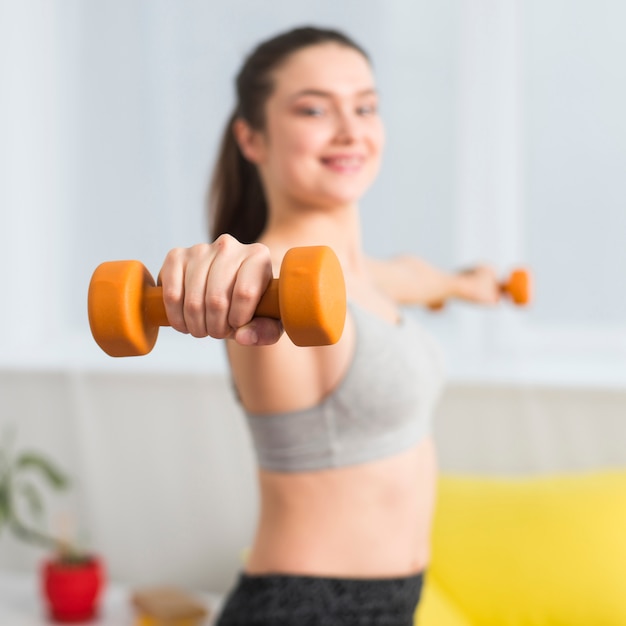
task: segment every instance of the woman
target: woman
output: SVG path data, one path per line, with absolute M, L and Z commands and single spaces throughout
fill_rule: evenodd
M 257 449 L 261 503 L 256 535 L 244 569 L 220 616 L 218 625 L 411 625 L 429 558 L 429 535 L 435 495 L 436 463 L 429 423 L 441 384 L 441 363 L 435 345 L 416 323 L 400 313 L 400 305 L 431 305 L 455 296 L 480 303 L 496 303 L 499 291 L 494 272 L 487 267 L 450 276 L 409 255 L 386 261 L 368 259 L 361 246 L 358 202 L 378 174 L 384 138 L 375 82 L 366 52 L 341 32 L 301 27 L 263 42 L 246 60 L 237 78 L 237 107 L 226 129 L 210 193 L 214 242 L 170 251 L 160 272 L 168 318 L 174 329 L 200 337 L 228 338 L 227 347 L 233 379 Z M 350 303 L 344 333 L 335 346 L 296 348 L 283 333 L 280 321 L 253 317 L 255 307 L 289 247 L 328 244 L 340 258 Z

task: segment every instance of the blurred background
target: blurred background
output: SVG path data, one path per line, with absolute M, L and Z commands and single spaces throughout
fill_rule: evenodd
M 139 358 L 111 359 L 98 348 L 89 332 L 86 308 L 88 282 L 95 267 L 104 260 L 137 258 L 156 274 L 168 249 L 208 239 L 203 200 L 218 142 L 234 101 L 233 79 L 246 53 L 262 39 L 290 27 L 309 24 L 342 28 L 364 46 L 373 59 L 388 137 L 382 174 L 362 204 L 365 245 L 372 256 L 411 252 L 449 271 L 484 260 L 505 274 L 518 265 L 528 266 L 534 275 L 534 301 L 529 309 L 480 310 L 454 303 L 441 313 L 414 312 L 441 342 L 446 354 L 449 379 L 436 430 L 443 472 L 529 474 L 626 465 L 626 163 L 625 4 L 617 0 L 348 0 L 214 1 L 196 0 L 0 0 L 0 429 L 15 428 L 18 446 L 40 449 L 58 460 L 75 480 L 69 500 L 48 505 L 69 511 L 96 549 L 104 553 L 113 579 L 132 584 L 168 579 L 200 588 L 224 591 L 241 565 L 241 553 L 250 542 L 257 506 L 254 463 L 245 429 L 229 387 L 222 343 L 198 340 L 163 329 L 153 353 Z M 0 534 L 0 569 L 29 572 L 42 553 Z

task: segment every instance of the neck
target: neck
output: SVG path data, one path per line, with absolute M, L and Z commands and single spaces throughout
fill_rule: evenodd
M 295 207 L 285 211 L 270 211 L 270 220 L 259 241 L 271 247 L 285 250 L 297 246 L 326 245 L 333 249 L 339 258 L 345 271 L 360 273 L 366 259 L 362 250 L 359 212 L 356 204 L 322 208 L 305 206 Z

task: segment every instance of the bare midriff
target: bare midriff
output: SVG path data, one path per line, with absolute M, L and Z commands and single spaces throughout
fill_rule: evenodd
M 428 564 L 431 521 L 434 507 L 437 464 L 432 438 L 426 438 L 413 447 L 393 456 L 354 466 L 310 472 L 282 473 L 259 470 L 261 503 L 260 516 L 255 539 L 244 570 L 251 575 L 276 573 L 355 578 L 372 578 L 406 576 L 423 571 Z

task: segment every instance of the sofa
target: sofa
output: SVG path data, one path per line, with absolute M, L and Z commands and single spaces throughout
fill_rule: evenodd
M 439 492 L 432 534 L 432 554 L 421 601 L 415 616 L 415 625 L 429 626 L 626 626 L 626 467 L 522 477 L 518 476 L 444 475 L 440 478 Z

